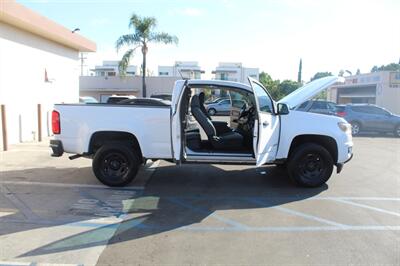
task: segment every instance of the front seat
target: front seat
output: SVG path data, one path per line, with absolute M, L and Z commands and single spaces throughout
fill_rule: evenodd
M 228 123 L 223 121 L 212 121 L 212 120 L 205 107 L 204 108 L 205 100 L 205 94 L 204 92 L 200 92 L 198 96 L 199 100 L 200 108 L 201 110 L 207 118 L 211 121 L 217 132 L 217 136 L 218 135 L 232 131 L 231 128 L 228 127 Z
M 205 107 L 204 108 L 205 100 L 205 94 L 204 92 L 200 92 L 198 97 L 199 97 L 200 108 L 203 113 L 211 120 L 212 120 Z
M 231 131 L 217 135 L 217 132 L 211 120 L 205 115 L 201 109 L 200 105 L 199 96 L 194 94 L 191 101 L 191 111 L 196 120 L 204 130 L 213 148 L 223 150 L 235 150 L 239 149 L 243 147 L 243 136 L 240 134 L 231 130 Z

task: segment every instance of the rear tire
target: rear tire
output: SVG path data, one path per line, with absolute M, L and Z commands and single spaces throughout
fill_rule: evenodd
M 131 182 L 136 176 L 138 170 L 140 166 L 140 161 L 138 157 L 134 152 L 131 146 L 121 142 L 114 142 L 105 144 L 99 148 L 95 154 L 92 164 L 92 168 L 95 175 L 99 181 L 108 186 L 115 187 L 125 186 Z
M 320 145 L 311 143 L 307 143 L 298 147 L 294 150 L 290 156 L 287 169 L 288 169 L 288 173 L 291 179 L 298 185 L 306 187 L 318 187 L 326 183 L 329 179 L 332 173 L 334 163 L 331 155 L 325 148 Z

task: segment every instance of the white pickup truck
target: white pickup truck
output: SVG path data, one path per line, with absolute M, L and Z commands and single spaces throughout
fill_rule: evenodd
M 316 80 L 305 85 L 279 101 L 275 102 L 264 87 L 256 80 L 249 78 L 250 85 L 227 81 L 209 80 L 180 80 L 176 82 L 173 91 L 171 105 L 88 104 L 56 104 L 52 116 L 52 128 L 54 136 L 50 143 L 53 152 L 52 156 L 61 156 L 64 152 L 73 154 L 70 159 L 85 157 L 94 159 L 92 166 L 95 175 L 101 182 L 109 186 L 124 186 L 134 179 L 140 166 L 148 159 L 161 159 L 180 163 L 241 164 L 253 164 L 259 167 L 266 164 L 275 164 L 286 168 L 290 177 L 299 185 L 313 187 L 322 185 L 330 178 L 335 164 L 338 174 L 342 169 L 343 165 L 352 158 L 352 145 L 351 126 L 343 119 L 339 117 L 296 111 L 295 107 L 337 82 L 340 78 L 332 76 Z M 229 122 L 213 121 L 204 108 L 204 93 L 223 93 L 231 98 L 232 106 Z

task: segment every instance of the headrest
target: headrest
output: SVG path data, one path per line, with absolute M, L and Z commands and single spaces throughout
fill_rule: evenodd
M 206 93 L 203 92 L 199 93 L 199 98 L 200 104 L 204 104 L 205 98 L 205 94 Z
M 191 100 L 191 107 L 198 107 L 200 106 L 199 97 L 198 95 L 194 95 Z

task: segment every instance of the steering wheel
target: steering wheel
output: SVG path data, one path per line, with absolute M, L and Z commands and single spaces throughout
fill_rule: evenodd
M 248 115 L 248 111 L 246 111 L 247 107 L 246 103 L 245 105 L 244 103 L 239 113 L 238 119 L 242 118 L 243 117 Z

